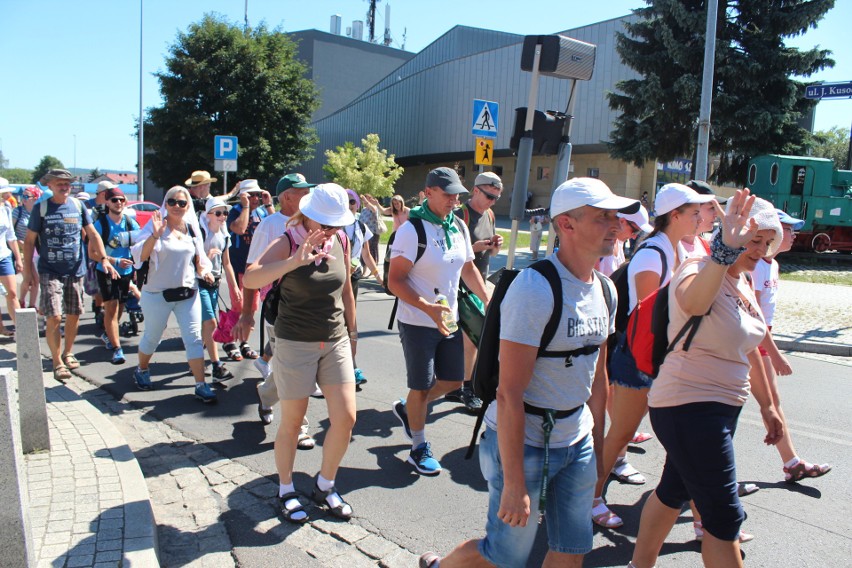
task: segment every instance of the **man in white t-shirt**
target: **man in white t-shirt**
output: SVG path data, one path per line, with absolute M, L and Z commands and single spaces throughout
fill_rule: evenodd
M 538 356 L 546 319 L 540 314 L 553 312 L 554 302 L 552 289 L 545 277 L 532 269 L 521 272 L 510 286 L 501 304 L 500 347 L 500 382 L 496 398 L 485 414 L 486 431 L 480 444 L 480 464 L 490 492 L 485 538 L 464 542 L 443 560 L 434 553 L 421 555 L 420 567 L 526 566 L 538 532 L 538 515 L 546 511 L 549 551 L 543 565 L 581 567 L 584 554 L 592 549 L 593 535 L 591 517 L 594 486 L 601 457 L 607 389 L 606 339 L 615 330 L 616 291 L 611 281 L 593 274 L 595 262 L 610 250 L 620 226 L 615 212 L 636 212 L 638 201 L 614 195 L 602 181 L 591 178 L 573 178 L 554 190 L 551 205 L 551 224 L 562 246 L 548 258 L 560 276 L 562 311 L 555 337 L 545 349 L 561 353 L 560 357 Z M 570 365 L 566 365 L 565 352 L 571 352 Z
M 247 265 L 254 263 L 272 242 L 284 234 L 286 230 L 286 225 L 290 217 L 297 212 L 300 199 L 310 191 L 316 184 L 308 183 L 303 175 L 298 173 L 284 175 L 278 182 L 276 192 L 280 207 L 279 211 L 265 217 L 255 229 L 246 260 Z M 265 345 L 261 357 L 255 360 L 254 364 L 264 379 L 257 388 L 259 398 L 258 407 L 258 415 L 264 425 L 272 424 L 273 418 L 273 407 L 279 400 L 275 383 L 271 376 L 272 371 L 269 365 L 272 355 L 271 341 Z M 233 328 L 232 333 L 237 341 L 247 341 L 254 327 L 255 298 L 259 291 L 254 289 L 243 288 L 244 295 L 240 318 Z M 272 326 L 267 326 L 269 340 L 273 339 Z
M 401 422 L 406 436 L 413 441 L 408 460 L 421 475 L 439 475 L 441 465 L 432 455 L 430 443 L 426 440 L 425 425 L 429 402 L 461 387 L 465 377 L 462 333 L 458 328 L 457 296 L 460 278 L 480 298 L 487 301 L 488 293 L 481 275 L 473 262 L 474 258 L 468 227 L 452 213 L 459 205 L 459 195 L 468 193 L 453 169 L 442 167 L 430 171 L 426 179 L 425 202 L 409 212 L 409 220 L 398 228 L 391 250 L 390 270 L 387 276 L 389 290 L 400 299 L 397 319 L 406 365 L 409 391 L 407 399 L 395 402 L 392 409 Z M 418 260 L 418 236 L 414 223 L 422 224 L 426 241 L 422 254 Z

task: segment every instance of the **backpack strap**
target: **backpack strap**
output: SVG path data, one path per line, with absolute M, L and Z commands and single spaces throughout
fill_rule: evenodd
M 468 225 L 470 221 L 470 216 L 467 204 L 465 203 L 460 206 L 459 209 L 461 212 L 462 217 L 463 221 L 466 225 Z
M 416 231 L 417 237 L 417 249 L 413 265 L 422 257 L 425 252 L 427 245 L 427 240 L 423 220 L 418 218 L 408 219 Z
M 543 331 L 537 357 L 549 356 L 559 356 L 545 350 L 555 336 L 562 314 L 562 289 L 561 280 L 555 266 L 551 261 L 545 259 L 530 265 L 530 268 L 544 276 L 550 286 L 554 300 L 553 310 L 549 319 Z
M 637 251 L 644 248 L 655 250 L 660 254 L 661 262 L 660 287 L 665 281 L 666 276 L 668 271 L 668 263 L 666 255 L 664 251 L 659 247 L 655 245 L 646 245 L 638 247 Z

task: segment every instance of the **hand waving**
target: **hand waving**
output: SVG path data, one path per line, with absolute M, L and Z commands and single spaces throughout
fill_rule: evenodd
M 155 238 L 159 239 L 163 234 L 166 228 L 166 224 L 163 220 L 159 211 L 155 211 L 152 215 L 150 221 L 152 228 L 152 233 Z
M 316 247 L 322 243 L 326 237 L 322 230 L 318 229 L 308 234 L 304 242 L 299 247 L 296 252 L 295 256 L 300 266 L 306 265 L 319 259 L 323 259 L 328 257 L 328 253 L 320 251 L 316 252 Z
M 737 249 L 744 246 L 753 239 L 758 230 L 757 221 L 748 217 L 756 197 L 750 194 L 749 189 L 737 190 L 734 196 L 730 200 L 727 214 L 718 203 L 714 201 L 717 215 L 723 221 L 720 230 L 723 243 L 729 247 Z

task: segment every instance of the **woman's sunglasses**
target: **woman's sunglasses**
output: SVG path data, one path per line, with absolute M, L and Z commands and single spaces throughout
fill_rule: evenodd
M 219 217 L 227 215 L 227 213 L 228 212 L 219 210 L 220 211 L 212 211 L 208 212 L 208 214 L 213 215 L 217 217 Z
M 320 224 L 320 228 L 324 231 L 333 230 L 338 230 L 342 227 L 328 225 L 322 224 Z
M 173 199 L 169 198 L 166 202 L 168 206 L 174 207 L 176 206 L 180 208 L 184 208 L 188 205 L 188 201 L 187 200 L 183 200 Z

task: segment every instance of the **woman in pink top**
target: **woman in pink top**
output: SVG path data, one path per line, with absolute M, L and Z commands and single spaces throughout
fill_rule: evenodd
M 378 208 L 382 214 L 392 216 L 393 220 L 393 231 L 395 231 L 404 223 L 408 220 L 410 208 L 405 205 L 403 197 L 398 194 L 392 197 L 390 207 L 383 207 L 379 206 Z
M 758 403 L 767 432 L 764 443 L 776 445 L 783 435 L 783 426 L 773 401 L 757 347 L 767 335 L 767 329 L 750 285 L 744 273 L 751 271 L 762 258 L 775 252 L 781 243 L 781 227 L 771 203 L 751 196 L 746 189 L 738 191 L 728 204 L 727 213 L 716 207 L 723 224 L 711 243 L 711 255 L 704 259 L 690 259 L 681 264 L 672 279 L 669 297 L 670 316 L 669 335 L 674 337 L 692 317 L 701 317 L 700 326 L 687 351 L 680 344 L 667 356 L 649 394 L 650 417 L 656 435 L 668 453 L 659 484 L 644 505 L 637 542 L 629 568 L 653 568 L 666 538 L 677 519 L 684 503 L 691 499 L 702 516 L 705 534 L 702 543 L 702 556 L 705 567 L 743 567 L 739 546 L 739 533 L 744 514 L 738 497 L 733 446 L 733 437 L 741 409 L 752 389 Z

